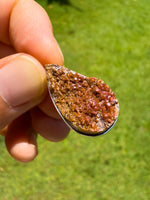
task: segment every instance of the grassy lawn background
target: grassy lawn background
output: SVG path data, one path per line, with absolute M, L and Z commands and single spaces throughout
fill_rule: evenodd
M 67 139 L 59 143 L 51 143 L 43 139 L 39 136 L 38 140 L 39 148 L 39 155 L 34 162 L 27 164 L 22 164 L 15 161 L 9 156 L 5 149 L 2 136 L 0 140 L 0 199 L 5 200 L 93 200 L 150 200 L 150 88 L 150 1 L 148 0 L 92 0 L 77 0 L 63 0 L 43 1 L 37 0 L 45 8 L 49 15 L 53 24 L 55 36 L 59 43 L 63 52 L 65 60 L 65 65 L 74 70 L 89 76 L 95 76 L 102 79 L 112 88 L 119 100 L 120 106 L 120 114 L 118 122 L 112 130 L 104 136 L 92 138 L 79 135 L 72 131 Z

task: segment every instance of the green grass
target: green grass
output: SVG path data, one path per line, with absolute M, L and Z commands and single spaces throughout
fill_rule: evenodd
M 92 0 L 94 1 L 86 0 L 69 0 L 70 4 L 59 4 L 66 1 L 37 1 L 45 8 L 49 15 L 53 24 L 55 36 L 59 43 L 63 52 L 65 60 L 65 65 L 72 69 L 89 76 L 95 76 L 104 80 L 112 88 L 119 100 L 120 106 L 120 114 L 118 122 L 112 130 L 107 134 L 103 136 L 93 138 L 81 136 L 72 131 L 68 138 L 62 142 L 58 143 L 51 143 L 39 137 L 38 139 L 39 149 L 39 155 L 34 162 L 27 164 L 22 164 L 15 161 L 10 157 L 6 151 L 1 137 L 0 160 L 0 199 L 5 200 L 109 200 L 150 200 L 150 88 L 150 4 L 150 0 Z

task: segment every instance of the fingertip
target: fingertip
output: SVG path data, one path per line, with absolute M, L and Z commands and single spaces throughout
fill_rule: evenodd
M 17 143 L 10 148 L 9 151 L 10 154 L 15 160 L 26 163 L 27 162 L 33 161 L 37 155 L 38 154 L 37 149 L 35 145 L 24 142 L 20 142 L 22 143 Z
M 10 21 L 10 35 L 11 41 L 15 48 L 18 52 L 24 52 L 29 54 L 33 56 L 37 59 L 43 64 L 47 64 L 49 63 L 63 65 L 64 61 L 62 53 L 58 44 L 55 38 L 54 37 L 51 23 L 49 18 L 46 12 L 37 2 L 33 1 L 27 1 L 21 0 L 17 2 L 17 3 L 14 7 L 11 14 Z
M 32 161 L 36 157 L 38 153 L 36 141 L 36 134 L 32 127 L 30 116 L 28 113 L 26 113 L 15 120 L 8 126 L 8 130 L 5 136 L 5 144 L 8 151 L 11 156 L 16 160 L 22 162 L 28 162 Z
M 47 94 L 45 98 L 38 106 L 43 113 L 50 117 L 57 119 L 61 119 L 61 118 L 56 109 L 52 101 L 52 99 L 51 99 L 49 94 L 47 90 Z
M 36 59 L 31 56 L 27 54 L 21 54 L 16 54 L 0 60 L 0 111 L 1 109 L 0 118 L 0 129 L 22 114 L 29 110 L 36 105 L 37 105 L 42 102 L 42 101 L 45 97 L 47 91 L 46 74 L 44 69 L 42 65 Z
M 52 142 L 58 142 L 64 140 L 68 135 L 70 130 L 67 125 L 63 121 L 59 119 L 55 119 L 46 115 L 38 108 L 34 108 L 33 110 L 32 108 L 31 114 L 32 120 L 32 124 L 35 130 L 43 137 L 48 140 Z

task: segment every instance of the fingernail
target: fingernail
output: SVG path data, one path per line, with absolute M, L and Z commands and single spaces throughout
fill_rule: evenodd
M 10 62 L 6 64 L 3 68 L 0 69 L 0 95 L 8 105 L 13 107 L 21 105 L 29 102 L 41 96 L 45 89 L 45 81 L 46 83 L 45 73 L 42 67 L 40 64 L 29 57 L 22 55 L 15 58 Z

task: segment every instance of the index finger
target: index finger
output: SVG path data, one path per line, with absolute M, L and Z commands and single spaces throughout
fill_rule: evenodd
M 39 4 L 32 0 L 16 0 L 14 5 L 10 11 L 9 32 L 10 39 L 11 43 L 17 51 L 18 52 L 22 52 L 27 53 L 33 56 L 41 62 L 42 64 L 51 63 L 62 65 L 63 65 L 63 56 L 59 47 L 59 46 L 54 37 L 51 23 L 47 14 L 45 11 Z

